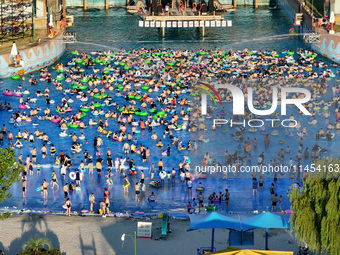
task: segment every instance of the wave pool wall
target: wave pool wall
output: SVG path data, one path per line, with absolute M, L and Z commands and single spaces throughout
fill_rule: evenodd
M 320 34 L 320 40 L 319 42 L 312 45 L 313 49 L 317 51 L 325 57 L 330 59 L 338 63 L 340 63 L 340 36 L 333 35 L 327 34 Z
M 57 61 L 59 57 L 63 54 L 66 48 L 65 44 L 62 41 L 62 33 L 53 39 L 52 39 L 33 47 L 28 48 L 21 50 L 19 49 L 20 54 L 24 63 L 24 67 L 15 67 L 11 66 L 13 63 L 13 56 L 10 55 L 10 53 L 4 54 L 0 56 L 0 78 L 6 78 L 11 76 L 15 73 L 21 75 L 32 72 L 36 71 L 44 67 L 52 64 Z

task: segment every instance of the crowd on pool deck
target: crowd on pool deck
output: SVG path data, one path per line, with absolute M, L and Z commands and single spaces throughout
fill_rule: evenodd
M 97 208 L 104 215 L 110 212 L 109 186 L 114 185 L 112 177 L 119 174 L 123 180 L 123 194 L 131 192 L 130 183 L 132 183 L 136 201 L 141 201 L 140 193 L 146 193 L 145 175 L 151 174 L 149 186 L 156 189 L 165 186 L 166 182 L 173 184 L 180 182 L 188 188 L 189 201 L 186 208 L 188 213 L 199 212 L 216 209 L 223 204 L 226 209 L 229 205 L 229 198 L 233 196 L 225 185 L 225 190 L 203 195 L 204 187 L 199 179 L 206 178 L 205 174 L 195 172 L 190 167 L 191 159 L 184 151 L 197 151 L 208 139 L 203 132 L 209 128 L 213 131 L 222 128 L 213 124 L 210 128 L 206 126 L 213 114 L 217 114 L 217 118 L 225 118 L 230 112 L 224 109 L 217 113 L 215 107 L 209 106 L 207 116 L 202 116 L 200 104 L 196 101 L 201 81 L 212 83 L 226 83 L 238 86 L 246 93 L 248 87 L 254 87 L 254 105 L 264 109 L 271 101 L 273 83 L 278 87 L 299 87 L 303 86 L 311 91 L 312 99 L 306 107 L 311 113 L 309 124 L 315 125 L 322 116 L 329 123 L 314 134 L 308 134 L 307 128 L 297 121 L 296 129 L 303 128 L 298 134 L 300 138 L 296 155 L 292 155 L 293 143 L 277 152 L 277 158 L 266 160 L 263 152 L 259 154 L 256 162 L 260 165 L 266 162 L 273 166 L 282 165 L 285 159 L 289 158 L 288 166 L 300 165 L 303 160 L 318 159 L 328 151 L 317 145 L 317 140 L 325 138 L 330 142 L 335 138 L 332 129 L 340 129 L 340 113 L 338 109 L 339 97 L 336 95 L 340 88 L 337 84 L 329 88 L 328 80 L 336 76 L 331 67 L 321 61 L 317 61 L 316 54 L 310 51 L 290 52 L 265 52 L 244 50 L 237 52 L 217 50 L 213 51 L 184 52 L 169 50 L 142 49 L 129 52 L 102 52 L 80 53 L 74 50 L 74 58 L 65 64 L 58 64 L 53 67 L 58 74 L 54 78 L 47 68 L 41 71 L 39 81 L 32 74 L 27 83 L 23 77 L 18 91 L 4 90 L 4 96 L 18 96 L 18 105 L 0 101 L 0 108 L 12 112 L 10 123 L 20 128 L 19 123 L 26 121 L 36 127 L 36 132 L 30 133 L 25 129 L 14 134 L 14 130 L 4 123 L 0 135 L 0 142 L 7 138 L 11 147 L 21 153 L 17 160 L 25 166 L 22 176 L 23 198 L 28 197 L 27 184 L 36 172 L 37 178 L 42 170 L 36 154 L 41 153 L 43 162 L 49 152 L 55 159 L 55 165 L 60 166 L 60 173 L 53 170 L 51 180 L 44 179 L 40 188 L 42 198 L 48 197 L 48 189 L 59 190 L 58 178 L 66 180 L 68 171 L 75 170 L 69 174 L 70 181 L 63 185 L 66 214 L 71 215 L 72 192 L 80 188 L 86 169 L 89 175 L 93 175 L 95 169 L 99 178 L 105 173 L 106 182 L 103 187 L 104 198 L 96 199 L 93 192 L 89 199 L 91 213 Z M 240 143 L 235 152 L 225 150 L 225 164 L 238 167 L 250 163 L 261 139 L 245 137 L 247 129 L 240 127 L 230 139 Z M 48 135 L 49 130 L 38 130 L 39 120 L 49 120 L 61 130 L 60 136 L 72 140 L 72 156 L 68 155 L 63 148 L 59 148 L 56 141 L 52 142 Z M 176 149 L 178 165 L 165 166 L 161 157 L 156 165 L 148 159 L 156 147 L 162 148 L 162 157 L 171 156 Z M 269 190 L 272 203 L 272 210 L 276 211 L 276 205 L 282 212 L 282 194 L 276 194 L 277 177 L 283 173 L 275 173 Z M 274 131 L 269 135 L 264 128 L 260 127 L 265 147 L 269 149 L 271 137 L 277 135 L 279 129 L 283 129 L 286 137 L 294 136 L 291 129 L 283 127 L 274 122 Z M 265 179 L 263 174 L 252 173 L 253 195 L 263 191 Z M 108 149 L 105 158 L 97 151 L 94 156 L 88 152 L 91 144 L 95 149 L 110 141 L 115 150 Z M 136 134 L 142 131 L 148 132 L 154 143 L 154 148 L 149 148 L 136 138 Z M 124 157 L 133 154 L 142 157 L 142 165 L 149 167 L 149 172 L 138 171 L 133 159 Z M 65 95 L 60 102 L 54 102 L 49 88 L 52 84 Z M 198 137 L 197 141 L 181 140 L 175 131 L 188 132 Z M 41 139 L 43 143 L 42 147 L 23 152 L 26 143 L 35 143 L 36 139 Z M 207 152 L 202 160 L 204 165 L 222 165 Z M 232 102 L 232 94 L 226 88 L 218 91 L 222 101 Z M 98 125 L 98 137 L 86 137 L 86 127 Z M 296 188 L 301 184 L 300 179 L 305 176 L 292 172 L 290 177 Z M 247 108 L 244 116 L 232 116 L 237 120 L 254 118 Z M 34 103 L 45 98 L 46 109 L 34 108 Z M 39 86 L 35 92 L 36 98 L 31 98 L 28 85 Z M 316 142 L 311 149 L 304 145 L 305 140 L 311 140 L 314 135 Z M 147 200 L 152 203 L 158 201 L 154 192 L 150 192 Z M 80 109 L 72 109 L 72 104 L 76 99 L 82 102 Z M 80 163 L 72 159 L 73 154 L 84 156 Z M 125 105 L 120 105 L 115 101 L 116 97 L 126 99 Z M 328 100 L 322 98 L 330 89 L 333 96 Z M 111 122 L 117 123 L 120 129 L 110 130 Z M 163 135 L 158 137 L 154 128 L 162 128 Z M 92 116 L 86 124 L 83 118 L 91 112 Z M 116 157 L 117 150 L 122 150 L 125 156 Z M 79 128 L 82 133 L 78 136 L 71 131 Z M 292 114 L 289 120 L 294 120 L 296 116 Z M 291 98 L 304 97 L 297 94 Z M 257 132 L 251 127 L 248 132 Z M 274 117 L 279 113 L 275 112 L 270 116 Z M 165 172 L 165 167 L 173 169 Z

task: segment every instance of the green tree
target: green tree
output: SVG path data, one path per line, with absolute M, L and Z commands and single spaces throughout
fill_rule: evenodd
M 0 200 L 0 204 L 4 202 L 7 198 L 11 198 L 12 196 L 11 192 L 9 191 L 11 186 L 14 182 L 18 182 L 20 179 L 20 173 L 24 168 L 24 166 L 18 163 L 16 158 L 15 155 L 16 154 L 14 150 L 13 149 L 8 147 L 9 148 L 3 149 L 0 148 Z M 9 217 L 11 213 L 7 213 L 1 214 L 0 212 L 0 219 L 4 219 Z
M 42 254 L 40 253 L 47 250 L 43 248 L 46 246 L 47 246 L 49 250 L 51 246 L 51 242 L 47 239 L 41 238 L 37 238 L 35 237 L 31 239 L 28 242 L 24 243 L 22 247 L 25 252 L 26 248 L 28 248 L 26 249 L 33 251 L 33 254 Z
M 339 171 L 340 163 L 340 159 L 335 160 L 331 159 L 327 161 L 323 159 L 315 163 L 316 172 L 310 173 L 305 177 L 304 186 L 301 190 L 293 189 L 291 200 L 292 204 L 291 229 L 295 231 L 297 240 L 301 243 L 307 243 L 309 249 L 315 252 L 320 252 L 324 251 L 328 254 L 338 254 L 340 250 L 340 240 L 339 236 L 340 230 L 340 176 Z

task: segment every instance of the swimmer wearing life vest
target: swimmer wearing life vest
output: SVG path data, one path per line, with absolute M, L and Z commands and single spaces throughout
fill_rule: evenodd
M 156 146 L 159 147 L 163 147 L 164 146 L 161 140 L 162 139 L 160 139 Z

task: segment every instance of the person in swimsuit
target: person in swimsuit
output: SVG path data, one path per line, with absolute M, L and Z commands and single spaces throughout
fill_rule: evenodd
M 280 195 L 279 202 L 279 206 L 280 212 L 283 212 L 282 207 L 282 195 Z
M 47 153 L 47 149 L 45 145 L 45 143 L 41 149 L 42 157 L 42 158 L 46 158 Z
M 126 141 L 123 147 L 124 154 L 129 154 L 130 148 L 130 146 Z
M 109 197 L 106 197 L 105 200 L 105 207 L 104 211 L 106 208 L 106 214 L 109 214 L 110 213 L 109 208 L 110 204 Z
M 163 167 L 163 162 L 161 158 L 158 163 L 159 171 L 162 171 Z
M 278 197 L 277 196 L 279 195 L 275 194 L 276 195 L 271 198 L 272 202 L 272 206 L 271 210 L 273 213 L 273 209 L 276 213 L 276 206 L 278 201 Z
M 30 151 L 32 155 L 32 161 L 35 162 L 36 162 L 36 148 L 35 147 Z
M 154 175 L 156 171 L 156 169 L 154 165 L 154 164 L 153 162 L 149 170 L 149 173 L 151 173 L 151 181 L 154 177 Z
M 23 197 L 24 199 L 26 196 L 26 186 L 27 184 L 26 179 L 23 179 L 22 183 Z
M 101 177 L 102 166 L 102 162 L 103 160 L 99 155 L 99 157 L 96 162 L 96 166 L 98 177 Z
M 229 202 L 230 194 L 228 190 L 229 189 L 225 189 L 225 193 L 226 191 L 225 196 L 225 200 L 226 208 L 230 207 L 229 206 Z
M 140 184 L 137 182 L 135 185 L 135 195 L 136 193 L 135 197 L 136 201 L 139 201 L 140 189 Z
M 43 197 L 46 198 L 47 198 L 48 195 L 47 188 L 49 184 L 49 182 L 48 184 L 45 178 L 42 187 L 43 185 Z
M 259 192 L 263 192 L 263 188 L 264 182 L 265 181 L 262 175 L 261 174 L 259 181 Z
M 68 184 L 67 182 L 63 187 L 64 195 L 64 200 L 66 200 L 66 199 L 69 195 L 69 191 Z
M 66 215 L 71 216 L 70 214 L 71 210 L 71 206 L 72 204 L 70 200 L 69 199 L 68 197 L 65 203 L 65 204 L 67 208 Z
M 99 202 L 100 206 L 100 210 L 102 214 L 102 217 L 106 217 L 105 213 L 106 211 L 106 204 L 102 201 Z
M 56 174 L 54 170 L 53 169 L 52 176 L 52 182 L 51 180 L 52 189 L 54 189 L 55 184 L 59 189 L 59 186 L 57 182 L 58 182 Z
M 89 200 L 90 202 L 90 213 L 91 213 L 95 212 L 93 210 L 93 204 L 96 204 L 95 199 L 94 193 L 93 192 L 90 196 Z
M 130 182 L 128 180 L 126 174 L 124 177 L 124 184 L 123 189 L 124 187 L 124 194 L 125 192 L 128 193 L 128 187 L 130 184 Z

